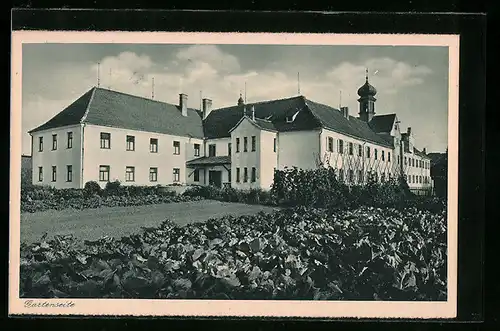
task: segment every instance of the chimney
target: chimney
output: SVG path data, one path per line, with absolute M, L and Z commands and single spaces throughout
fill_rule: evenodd
M 181 93 L 179 96 L 179 106 L 181 109 L 182 116 L 183 116 L 187 117 L 187 102 L 188 98 L 187 94 Z
M 423 151 L 424 152 L 422 153 L 427 154 L 426 152 L 426 148 L 424 146 Z
M 252 104 L 251 112 L 252 110 L 252 120 L 255 120 L 255 108 Z
M 349 119 L 349 109 L 346 105 L 345 107 L 340 107 L 340 109 L 343 115 L 346 119 Z
M 212 105 L 212 100 L 205 98 L 203 99 L 202 100 L 202 107 L 203 119 L 204 119 L 208 116 L 211 111 Z
M 408 137 L 411 136 L 411 127 L 408 127 L 407 130 Z

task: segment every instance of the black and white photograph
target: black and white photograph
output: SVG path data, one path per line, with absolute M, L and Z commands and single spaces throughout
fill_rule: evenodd
M 18 195 L 17 210 L 11 211 L 11 304 L 30 314 L 88 314 L 197 315 L 190 307 L 200 310 L 199 315 L 293 316 L 375 316 L 377 310 L 385 317 L 454 316 L 456 309 L 456 181 L 456 177 L 458 96 L 458 40 L 457 36 L 337 35 L 322 36 L 233 34 L 141 33 L 80 33 L 20 32 L 13 40 L 13 130 L 18 130 L 17 139 L 11 150 L 19 179 L 11 185 L 11 194 Z

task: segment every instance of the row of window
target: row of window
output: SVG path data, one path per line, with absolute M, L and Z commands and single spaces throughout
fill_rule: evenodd
M 110 165 L 99 165 L 99 181 L 104 182 L 108 182 L 110 179 Z M 135 182 L 135 166 L 126 166 L 125 171 L 125 182 Z M 149 167 L 149 182 L 158 182 L 158 167 Z M 173 182 L 180 182 L 180 168 L 173 168 Z
M 405 157 L 404 159 L 405 165 L 408 165 L 414 167 L 425 169 L 430 169 L 430 163 L 427 161 L 415 159 L 416 158 Z
M 253 152 L 256 151 L 256 136 L 251 136 L 251 150 L 249 151 Z M 248 137 L 243 137 L 243 152 L 248 152 Z M 240 137 L 236 137 L 236 151 L 234 152 L 239 153 L 240 151 Z M 276 152 L 277 146 L 276 138 L 274 138 L 273 149 L 274 152 Z M 229 143 L 229 156 L 231 153 L 231 148 Z
M 248 168 L 246 167 L 243 168 L 243 176 L 242 181 L 245 183 L 247 183 L 249 179 L 248 176 Z M 250 181 L 253 182 L 251 183 L 256 182 L 256 169 L 257 168 L 253 167 L 251 169 L 251 176 Z M 241 173 L 241 169 L 240 168 L 236 168 L 236 182 L 239 183 L 241 182 L 240 178 Z
M 430 184 L 430 179 L 428 176 L 416 175 L 407 175 L 405 176 L 409 184 L 413 183 L 414 184 Z
M 100 135 L 100 149 L 111 149 L 111 134 L 102 132 Z M 135 151 L 135 136 L 127 135 L 126 138 L 126 151 Z M 158 153 L 158 138 L 150 138 L 149 149 L 151 153 Z M 173 155 L 180 155 L 181 151 L 180 148 L 180 141 L 173 141 Z M 200 156 L 200 144 L 194 144 L 194 156 Z
M 72 182 L 73 178 L 73 176 L 72 165 L 67 165 L 66 168 L 66 181 L 68 182 Z M 57 166 L 52 166 L 51 170 L 51 181 L 56 183 L 57 179 Z M 44 178 L 44 174 L 43 167 L 38 167 L 38 180 L 39 182 L 43 182 Z
M 68 149 L 72 148 L 73 142 L 73 132 L 67 132 L 67 141 L 66 145 Z M 52 150 L 57 150 L 58 146 L 58 135 L 53 133 L 52 138 Z M 44 142 L 43 137 L 39 137 L 38 142 L 38 150 L 39 152 L 43 152 L 44 148 Z
M 336 152 L 343 155 L 345 151 L 346 152 L 345 148 L 347 145 L 347 153 L 350 155 L 354 155 L 355 148 L 357 150 L 357 154 L 359 157 L 363 157 L 363 146 L 360 144 L 355 144 L 349 141 L 346 146 L 343 139 L 337 139 L 337 147 Z M 328 152 L 334 152 L 334 139 L 331 137 L 327 137 L 327 148 Z M 371 150 L 370 146 L 366 146 L 365 151 L 366 158 L 371 158 Z M 373 148 L 375 161 L 379 157 L 378 153 L 379 151 L 375 148 Z M 381 152 L 381 160 L 385 162 L 386 156 L 385 152 L 383 149 Z M 387 161 L 391 163 L 391 153 L 387 151 Z

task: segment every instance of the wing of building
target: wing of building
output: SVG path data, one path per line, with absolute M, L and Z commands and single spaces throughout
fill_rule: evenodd
M 275 170 L 293 167 L 310 169 L 322 166 L 335 166 L 341 179 L 352 184 L 365 182 L 368 173 L 374 173 L 379 180 L 401 175 L 406 176 L 410 187 L 416 191 L 428 192 L 432 187 L 429 158 L 424 151 L 416 150 L 411 128 L 402 133 L 396 114 L 375 115 L 376 90 L 366 79 L 365 83 L 358 91 L 359 113 L 353 116 L 347 107 L 335 108 L 310 100 L 303 96 L 245 104 L 241 96 L 234 106 L 212 110 L 212 100 L 202 99 L 202 109 L 189 108 L 187 94 L 179 94 L 179 102 L 175 105 L 101 88 L 94 87 L 47 122 L 30 131 L 32 138 L 33 183 L 50 185 L 59 188 L 82 188 L 87 181 L 97 181 L 103 186 L 109 181 L 118 180 L 126 185 L 151 185 L 192 184 L 221 186 L 226 185 L 242 189 L 257 188 L 270 189 Z

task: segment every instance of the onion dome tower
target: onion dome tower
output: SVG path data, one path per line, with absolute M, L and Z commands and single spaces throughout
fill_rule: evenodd
M 375 104 L 376 98 L 374 97 L 377 93 L 376 88 L 369 84 L 368 77 L 368 69 L 366 69 L 365 84 L 359 88 L 357 93 L 360 97 L 358 100 L 360 107 L 359 114 L 359 118 L 364 121 L 367 122 L 371 121 L 375 114 Z

